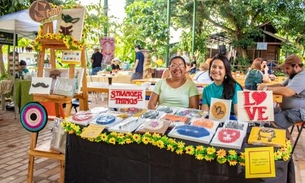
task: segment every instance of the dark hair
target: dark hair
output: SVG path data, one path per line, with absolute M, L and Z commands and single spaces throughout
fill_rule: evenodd
M 137 45 L 134 47 L 138 49 L 141 50 L 141 46 L 140 45 Z
M 240 84 L 234 79 L 231 73 L 231 68 L 230 63 L 226 56 L 220 54 L 216 54 L 212 59 L 212 60 L 210 63 L 209 69 L 209 73 L 211 73 L 211 66 L 212 66 L 214 61 L 217 60 L 221 60 L 224 64 L 226 73 L 226 77 L 223 82 L 223 90 L 222 99 L 232 99 L 235 93 L 235 90 L 236 84 L 240 86 L 242 88 Z M 213 80 L 213 79 L 210 75 L 211 80 Z
M 186 63 L 185 59 L 181 56 L 174 56 L 170 58 L 169 66 L 170 64 L 171 66 L 171 64 L 174 59 L 178 59 L 177 58 L 182 60 L 185 67 L 186 67 Z
M 23 60 L 21 60 L 19 64 L 20 66 L 25 65 L 27 65 L 25 61 Z

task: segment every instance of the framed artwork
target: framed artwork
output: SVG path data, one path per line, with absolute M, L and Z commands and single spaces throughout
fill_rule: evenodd
M 50 94 L 51 86 L 52 82 L 52 78 L 40 77 L 32 77 L 31 85 L 30 87 L 29 94 Z
M 59 78 L 61 77 L 57 78 L 54 86 L 53 93 L 54 94 L 68 96 L 72 97 L 74 96 L 75 86 L 75 80 L 73 77 L 72 79 L 68 78 Z
M 222 99 L 212 98 L 211 101 L 210 109 L 209 114 L 209 119 L 211 120 L 220 121 L 224 121 L 229 120 L 231 111 L 231 106 L 232 100 L 228 100 Z
M 80 41 L 82 36 L 83 26 L 84 22 L 85 8 L 77 8 L 75 9 L 66 9 L 62 10 L 62 13 L 60 17 L 57 21 L 56 28 L 56 33 L 72 36 L 75 40 Z
M 268 121 L 274 121 L 274 116 L 273 99 L 273 95 L 272 91 L 252 91 L 247 90 L 243 91 L 238 91 L 237 95 L 238 103 L 238 119 L 242 121 L 252 122 L 263 121 L 267 122 Z
M 64 52 L 63 50 L 62 57 L 62 62 L 66 64 L 80 64 L 81 56 L 81 51 L 75 51 L 69 50 L 65 50 Z

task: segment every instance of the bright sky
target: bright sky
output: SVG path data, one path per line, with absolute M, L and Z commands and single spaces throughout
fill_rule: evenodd
M 124 5 L 125 7 L 125 0 L 108 0 L 108 16 L 114 16 L 120 18 L 122 20 L 125 16 Z M 101 2 L 103 6 L 104 2 L 104 0 L 80 0 L 81 4 L 84 5 L 95 4 Z
M 108 5 L 109 9 L 108 12 L 108 16 L 113 16 L 117 17 L 122 21 L 125 16 L 125 12 L 124 8 L 125 4 L 125 0 L 108 0 Z M 170 31 L 170 35 L 172 36 L 170 39 L 170 43 L 174 43 L 179 41 L 180 40 L 180 36 L 182 32 L 181 30 L 175 31 L 175 30 L 171 28 Z M 84 5 L 95 4 L 101 2 L 103 6 L 104 0 L 80 0 L 81 4 Z

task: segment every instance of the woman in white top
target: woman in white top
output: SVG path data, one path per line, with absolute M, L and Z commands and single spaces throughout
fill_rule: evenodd
M 199 67 L 200 71 L 196 72 L 195 76 L 193 77 L 193 81 L 200 83 L 208 84 L 212 83 L 212 81 L 209 74 L 208 67 L 209 69 L 209 64 L 205 62 L 206 63 L 201 62 Z

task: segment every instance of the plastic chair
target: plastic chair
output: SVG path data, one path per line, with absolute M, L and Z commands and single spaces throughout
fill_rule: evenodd
M 296 123 L 292 126 L 290 131 L 290 135 L 292 134 L 295 127 L 296 127 L 297 131 L 297 136 L 293 144 L 292 153 L 293 154 L 295 148 L 302 133 L 303 129 L 305 126 L 305 122 L 300 122 Z
M 40 102 L 40 104 L 41 104 L 46 108 L 48 115 L 48 119 L 50 120 L 54 120 L 57 115 L 56 114 L 56 104 L 53 102 Z M 59 107 L 59 116 L 63 118 L 65 118 L 65 112 L 62 105 L 58 105 Z

